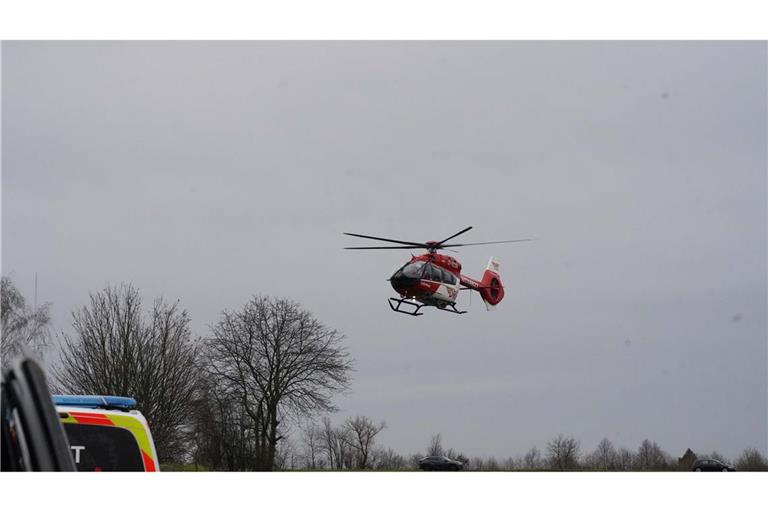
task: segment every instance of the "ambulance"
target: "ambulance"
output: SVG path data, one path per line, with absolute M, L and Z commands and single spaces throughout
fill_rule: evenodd
M 72 456 L 78 471 L 159 471 L 159 462 L 148 423 L 145 417 L 136 409 L 136 399 L 126 397 L 92 395 L 53 395 L 53 402 L 68 439 Z

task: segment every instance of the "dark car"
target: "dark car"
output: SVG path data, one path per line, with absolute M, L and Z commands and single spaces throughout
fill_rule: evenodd
M 695 461 L 694 465 L 692 466 L 692 470 L 697 472 L 706 471 L 736 471 L 735 467 L 729 464 L 727 464 L 715 459 L 700 459 Z
M 419 464 L 419 469 L 427 471 L 435 470 L 456 471 L 462 469 L 463 463 L 459 461 L 450 459 L 450 458 L 442 456 L 431 456 L 420 459 Z

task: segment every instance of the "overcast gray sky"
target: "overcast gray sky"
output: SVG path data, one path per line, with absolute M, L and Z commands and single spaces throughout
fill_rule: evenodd
M 2 268 L 31 299 L 37 271 L 40 301 L 51 301 L 56 330 L 70 329 L 70 312 L 104 284 L 130 281 L 140 288 L 147 302 L 159 295 L 180 300 L 192 316 L 195 333 L 203 336 L 223 308 L 237 308 L 256 292 L 294 298 L 330 326 L 343 330 L 356 365 L 351 392 L 338 398 L 338 420 L 357 413 L 388 421 L 379 441 L 405 454 L 423 449 L 433 433 L 442 432 L 444 444 L 472 455 L 517 456 L 561 433 L 574 435 L 589 452 L 603 436 L 634 450 L 647 437 L 678 457 L 686 448 L 734 456 L 749 445 L 768 452 L 766 293 L 767 52 L 765 43 L 419 42 L 10 42 L 2 45 Z M 478 278 L 491 254 L 501 262 L 507 296 L 495 312 L 486 312 L 479 297 L 459 296 L 468 314 L 460 316 L 429 310 L 418 319 L 390 312 L 385 299 L 393 294 L 385 278 L 409 256 L 406 251 L 343 252 L 343 230 L 411 240 L 439 239 L 469 225 L 476 227 L 460 241 L 537 237 L 534 243 L 465 248 L 458 255 L 467 274 Z

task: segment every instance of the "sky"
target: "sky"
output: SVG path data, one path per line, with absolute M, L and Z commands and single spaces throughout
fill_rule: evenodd
M 586 454 L 603 438 L 634 450 L 648 437 L 676 457 L 689 448 L 734 457 L 749 446 L 768 453 L 768 397 L 766 207 L 768 51 L 762 42 L 62 42 L 4 42 L 2 46 L 2 270 L 31 299 L 38 274 L 38 302 L 50 301 L 55 331 L 71 331 L 71 312 L 108 283 L 133 282 L 148 303 L 160 295 L 188 309 L 195 335 L 204 337 L 223 309 L 238 308 L 255 293 L 293 298 L 331 327 L 341 330 L 355 365 L 350 392 L 336 397 L 335 421 L 360 414 L 388 423 L 376 442 L 405 454 L 423 451 L 434 433 L 441 433 L 444 445 L 474 456 L 517 456 L 561 434 L 575 436 Z M 460 295 L 461 316 L 430 310 L 416 318 L 391 312 L 385 299 L 395 294 L 385 279 L 410 256 L 407 251 L 343 251 L 360 241 L 343 236 L 344 231 L 416 241 L 439 240 L 470 225 L 475 227 L 456 242 L 534 237 L 533 243 L 460 248 L 464 273 L 478 279 L 491 255 L 499 261 L 507 296 L 495 311 L 487 312 L 478 296 Z

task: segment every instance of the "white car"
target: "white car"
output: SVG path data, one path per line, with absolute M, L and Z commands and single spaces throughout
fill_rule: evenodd
M 67 436 L 74 461 L 78 471 L 159 471 L 159 462 L 149 426 L 144 416 L 136 409 L 136 399 L 124 397 L 92 395 L 53 395 L 53 400 Z

